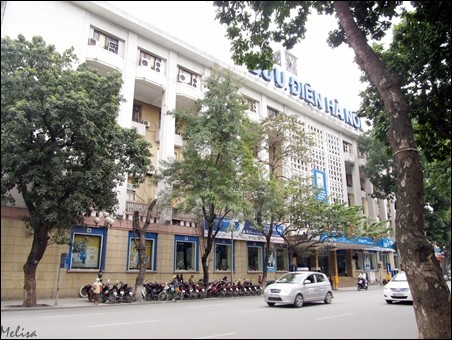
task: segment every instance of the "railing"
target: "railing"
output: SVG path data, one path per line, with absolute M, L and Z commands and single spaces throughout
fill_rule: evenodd
M 132 201 L 126 201 L 126 206 L 125 211 L 126 215 L 133 215 L 134 211 L 139 211 L 139 214 L 142 216 L 146 216 L 149 204 L 144 203 L 140 203 Z

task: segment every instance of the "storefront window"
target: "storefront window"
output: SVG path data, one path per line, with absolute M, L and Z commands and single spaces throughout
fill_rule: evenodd
M 101 269 L 101 263 L 104 238 L 104 231 L 96 228 L 85 228 L 75 227 L 71 235 L 70 260 L 70 269 L 92 269 L 97 270 Z
M 193 237 L 183 236 L 176 236 L 175 245 L 175 271 L 185 270 L 196 271 L 198 266 L 197 261 L 197 254 L 198 242 L 197 238 Z
M 375 252 L 371 252 L 370 254 L 369 252 L 370 260 L 370 269 L 372 270 L 376 270 L 378 268 L 377 259 L 377 254 Z
M 263 269 L 263 245 L 259 245 L 255 242 L 252 242 L 252 243 L 248 245 L 248 271 L 262 271 Z
M 289 269 L 289 258 L 288 251 L 287 247 L 278 247 L 277 245 L 276 250 L 276 257 L 277 271 L 288 271 Z
M 155 251 L 155 246 L 156 234 L 147 233 L 145 243 L 146 265 L 146 270 L 154 270 L 155 266 L 155 261 L 154 257 Z M 133 233 L 131 231 L 129 234 L 129 243 L 128 247 L 129 251 L 128 262 L 128 270 L 139 270 L 139 260 L 138 251 L 134 241 Z M 139 239 L 137 238 L 136 242 L 139 243 Z
M 363 263 L 363 257 L 362 252 L 358 252 L 354 254 L 355 264 L 356 270 L 362 270 L 364 268 Z
M 231 250 L 232 252 L 231 241 L 229 240 L 218 240 L 218 243 L 215 244 L 215 271 L 222 271 L 231 270 L 232 266 L 231 264 L 232 260 L 232 255 Z

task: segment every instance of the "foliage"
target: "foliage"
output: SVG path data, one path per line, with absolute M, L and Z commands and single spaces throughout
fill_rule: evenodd
M 24 268 L 28 303 L 37 302 L 33 293 L 35 282 L 35 270 L 45 251 L 50 235 L 62 236 L 63 232 L 76 224 L 82 223 L 84 214 L 92 209 L 108 211 L 114 211 L 117 200 L 116 187 L 124 182 L 126 173 L 140 180 L 151 168 L 149 146 L 134 130 L 121 128 L 116 122 L 119 105 L 119 93 L 122 83 L 120 73 L 102 75 L 83 64 L 76 69 L 72 68 L 77 60 L 72 48 L 59 54 L 53 45 L 47 45 L 41 37 L 35 36 L 29 42 L 20 34 L 15 41 L 7 37 L 1 39 L 1 187 L 2 205 L 15 202 L 11 194 L 15 189 L 20 194 L 29 212 L 26 222 L 34 232 L 32 249 Z
M 329 203 L 316 197 L 316 191 L 311 184 L 297 178 L 293 178 L 288 195 L 287 214 L 286 226 L 280 234 L 296 253 L 297 246 L 301 245 L 301 249 L 320 243 L 332 237 L 338 237 L 342 236 L 350 238 L 355 237 L 369 237 L 373 239 L 377 239 L 388 236 L 389 229 L 387 225 L 387 221 L 376 222 L 370 220 L 363 214 L 361 206 L 348 206 L 344 203 Z
M 374 133 L 375 129 L 358 137 L 357 140 L 358 148 L 359 152 L 363 155 L 366 160 L 366 164 L 360 167 L 374 186 L 372 197 L 375 197 L 379 199 L 395 199 L 396 183 L 394 164 L 391 154 L 391 150 L 387 143 L 376 138 Z
M 231 42 L 232 59 L 236 64 L 245 65 L 250 69 L 273 69 L 273 42 L 277 43 L 289 50 L 302 40 L 305 36 L 307 19 L 312 10 L 328 15 L 334 14 L 333 1 L 214 1 L 214 6 L 217 7 L 216 18 L 227 27 L 226 36 Z M 397 1 L 374 2 L 368 1 L 355 1 L 349 3 L 360 30 L 370 39 L 377 41 L 384 37 L 386 31 L 391 25 L 391 19 L 398 15 L 395 8 L 403 2 Z M 339 25 L 339 28 L 331 32 L 328 40 L 329 46 L 336 47 L 347 41 L 344 31 Z
M 413 131 L 422 127 L 438 130 L 425 132 L 427 145 L 432 147 L 432 155 L 444 153 L 439 150 L 450 150 L 450 136 L 445 138 L 447 148 L 442 148 L 442 139 L 437 146 L 436 136 L 441 137 L 438 127 L 435 123 L 437 117 L 444 117 L 450 134 L 450 119 L 445 115 L 437 111 L 438 105 L 429 106 L 428 110 L 434 110 L 427 116 L 421 114 L 416 118 L 427 117 L 430 125 L 420 119 L 413 121 L 410 115 L 410 98 L 401 87 L 408 84 L 397 69 L 391 71 L 379 55 L 377 49 L 372 49 L 368 42 L 380 39 L 391 24 L 391 19 L 398 15 L 397 11 L 402 2 L 396 1 L 384 1 L 272 2 L 258 2 L 254 1 L 236 2 L 213 2 L 217 8 L 217 19 L 231 27 L 227 33 L 232 45 L 233 60 L 241 64 L 245 63 L 249 69 L 271 69 L 273 65 L 272 51 L 269 46 L 271 41 L 284 41 L 283 46 L 290 48 L 295 39 L 304 35 L 306 19 L 310 6 L 323 14 L 335 14 L 338 20 L 338 29 L 330 33 L 328 41 L 331 46 L 338 46 L 342 43 L 348 44 L 355 52 L 355 61 L 366 75 L 381 99 L 388 123 L 387 138 L 392 149 L 397 181 L 396 239 L 402 265 L 405 271 L 412 290 L 414 309 L 420 338 L 450 338 L 450 291 L 446 284 L 432 246 L 425 235 L 424 210 L 423 170 Z M 410 50 L 417 52 L 410 55 L 417 59 L 419 43 L 435 37 L 427 37 L 437 28 L 444 32 L 444 37 L 450 37 L 450 25 L 447 21 L 450 16 L 450 3 L 442 2 L 411 2 L 420 15 L 415 19 L 422 21 L 423 16 L 428 17 L 427 36 L 412 40 Z M 443 57 L 450 54 L 450 47 L 445 46 L 444 52 L 441 50 L 438 56 L 431 57 L 428 53 L 436 54 L 435 50 L 428 49 L 426 63 L 420 64 L 416 71 L 419 80 L 431 71 L 435 80 L 441 79 L 441 72 L 447 77 L 451 75 L 441 63 L 450 63 L 450 57 L 445 61 Z M 438 90 L 448 96 L 445 103 L 449 105 L 445 110 L 450 110 L 450 87 L 444 87 L 426 83 L 427 87 L 421 88 L 418 104 L 419 110 L 425 110 L 430 101 L 425 100 L 432 91 Z M 284 7 L 291 9 L 278 17 Z M 265 53 L 261 54 L 253 52 L 264 49 Z M 274 20 L 274 27 L 266 23 Z M 297 21 L 298 25 L 285 24 Z M 433 67 L 429 71 L 430 59 Z M 438 26 L 434 23 L 440 21 Z M 283 37 L 278 40 L 278 35 Z
M 244 210 L 245 206 L 242 191 L 240 178 L 245 169 L 251 162 L 252 153 L 246 145 L 246 133 L 249 123 L 245 113 L 246 105 L 243 97 L 239 92 L 240 85 L 230 73 L 222 74 L 214 72 L 207 79 L 207 90 L 203 98 L 197 101 L 192 109 L 178 110 L 167 113 L 175 116 L 183 130 L 184 146 L 181 159 L 164 162 L 158 180 L 163 180 L 171 190 L 173 207 L 185 212 L 200 212 L 207 226 L 204 253 L 202 257 L 204 276 L 204 281 L 208 281 L 208 271 L 207 262 L 215 237 L 219 230 L 220 221 L 227 216 L 231 217 Z M 199 227 L 204 229 L 204 221 Z
M 70 67 L 76 58 L 70 49 L 60 55 L 53 46 L 46 46 L 42 38 L 36 37 L 28 43 L 22 35 L 17 40 L 2 39 L 2 102 L 1 106 L 2 190 L 2 203 L 13 200 L 9 191 L 16 187 L 24 199 L 30 214 L 30 224 L 44 220 L 58 228 L 66 228 L 78 222 L 80 217 L 91 207 L 97 210 L 112 210 L 116 203 L 116 186 L 124 181 L 126 171 L 138 178 L 150 169 L 148 146 L 133 129 L 121 129 L 116 122 L 119 100 L 118 94 L 121 86 L 120 74 L 102 75 L 82 64 L 76 71 Z
M 451 77 L 451 61 L 450 4 L 445 2 L 415 2 L 417 12 L 405 13 L 402 20 L 394 29 L 394 39 L 387 50 L 383 50 L 382 46 L 374 45 L 373 47 L 390 72 L 397 72 L 405 80 L 402 89 L 406 97 L 413 123 L 414 132 L 417 144 L 421 150 L 425 150 L 424 155 L 429 162 L 435 160 L 444 160 L 451 152 Z M 385 141 L 389 126 L 382 102 L 373 85 L 369 85 L 368 89 L 362 93 L 363 101 L 359 114 L 373 121 L 374 133 L 381 141 Z

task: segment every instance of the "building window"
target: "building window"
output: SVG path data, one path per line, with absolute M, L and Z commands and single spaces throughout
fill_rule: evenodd
M 245 99 L 248 106 L 248 110 L 252 112 L 257 113 L 258 108 L 258 104 L 256 100 L 249 98 L 246 97 Z
M 276 246 L 276 259 L 277 271 L 288 271 L 289 269 L 289 259 L 288 248 L 286 247 L 280 246 Z
M 76 227 L 72 230 L 71 239 L 71 245 L 69 251 L 70 265 L 70 269 L 87 269 L 98 270 L 102 269 L 102 260 L 104 256 L 103 252 L 105 240 L 105 228 L 88 228 Z
M 350 143 L 343 141 L 343 152 L 345 153 L 352 154 L 352 145 Z
M 136 193 L 137 187 L 133 184 L 131 183 L 127 183 L 127 200 L 130 201 L 135 201 L 136 199 Z
M 153 271 L 155 267 L 155 249 L 156 239 L 157 235 L 152 233 L 146 233 L 145 245 L 146 263 L 146 270 Z M 133 232 L 129 232 L 129 236 L 128 253 L 129 254 L 128 259 L 127 270 L 138 270 L 140 267 L 138 252 L 137 248 L 134 241 L 134 236 Z M 136 242 L 139 243 L 139 237 L 137 237 Z
M 175 260 L 174 267 L 176 271 L 187 270 L 194 271 L 198 271 L 198 265 L 197 261 L 198 255 L 198 240 L 196 237 L 182 236 L 176 236 L 175 241 Z
M 362 270 L 364 266 L 363 265 L 363 257 L 361 252 L 356 252 L 353 257 L 355 261 L 355 266 L 356 270 Z
M 371 252 L 369 253 L 370 263 L 370 269 L 373 270 L 377 270 L 378 266 L 377 262 L 377 256 L 376 252 Z
M 184 83 L 189 85 L 195 88 L 199 87 L 199 76 L 186 70 L 179 68 L 178 71 L 178 82 Z
M 141 109 L 142 109 L 141 105 L 135 104 L 133 106 L 132 121 L 140 123 L 141 121 Z
M 215 266 L 214 270 L 216 271 L 220 271 L 231 270 L 232 266 L 232 250 L 231 241 L 229 240 L 216 240 L 215 249 Z
M 94 30 L 93 38 L 97 41 L 96 45 L 116 54 L 118 54 L 119 40 L 111 36 L 105 34 L 97 30 Z
M 279 111 L 276 110 L 269 107 L 267 107 L 267 116 L 271 117 L 275 117 L 278 116 L 279 112 Z
M 263 269 L 263 243 L 262 245 L 254 242 L 250 242 L 247 247 L 248 255 L 248 271 L 262 271 Z
M 149 68 L 157 72 L 161 72 L 162 70 L 163 62 L 162 64 L 162 59 L 156 56 L 155 56 L 143 51 L 140 51 L 140 56 L 139 65 L 145 67 Z

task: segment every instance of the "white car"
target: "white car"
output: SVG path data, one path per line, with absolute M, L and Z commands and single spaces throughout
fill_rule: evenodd
M 411 302 L 413 301 L 410 288 L 407 279 L 405 272 L 398 272 L 384 287 L 384 298 L 389 305 L 395 301 L 406 301 Z
M 331 304 L 333 297 L 333 292 L 330 282 L 325 274 L 317 272 L 308 271 L 290 272 L 283 275 L 273 283 L 265 287 L 264 294 L 265 301 L 271 308 L 276 304 L 292 304 L 296 307 L 299 308 L 303 306 L 304 302 L 321 301 L 327 304 Z

